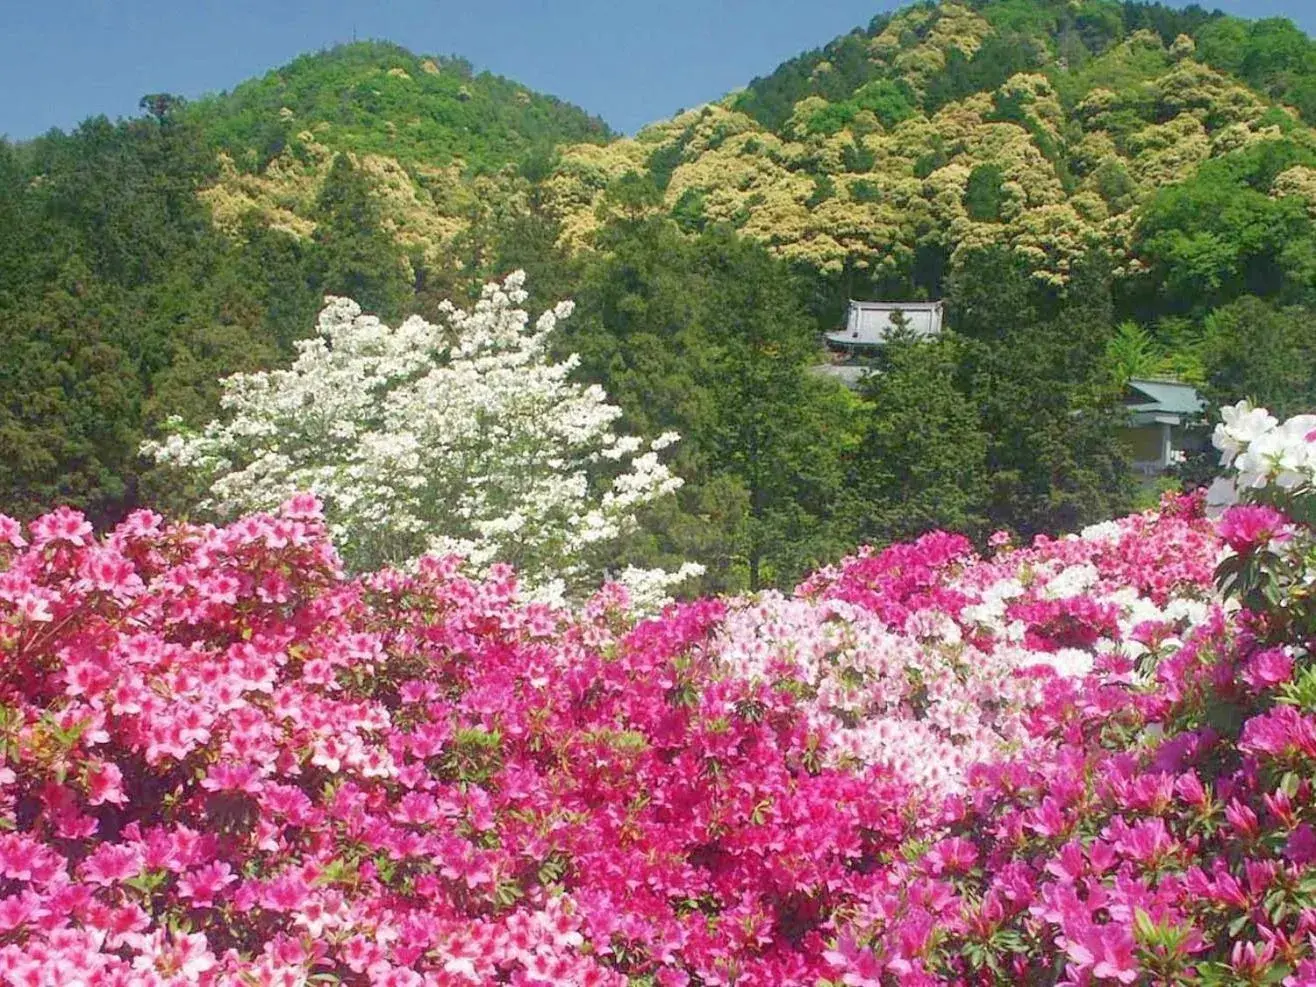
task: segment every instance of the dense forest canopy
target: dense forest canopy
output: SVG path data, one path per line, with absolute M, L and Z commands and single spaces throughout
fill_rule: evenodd
M 213 146 L 228 153 L 240 167 L 260 172 L 286 151 L 297 154 L 300 133 L 311 132 L 329 150 L 384 154 L 404 164 L 440 167 L 460 160 L 470 172 L 493 171 L 535 149 L 545 149 L 564 142 L 604 141 L 613 135 L 604 122 L 576 107 L 486 72 L 478 73 L 461 57 L 421 57 L 393 43 L 366 41 L 300 57 L 288 65 L 240 85 L 231 92 L 187 105 L 182 116 L 199 126 Z
M 327 294 L 346 294 L 387 320 L 471 299 L 482 282 L 522 268 L 536 308 L 571 296 L 578 306 L 554 345 L 581 356 L 580 379 L 602 384 L 635 434 L 683 433 L 673 464 L 687 481 L 677 495 L 651 507 L 643 530 L 620 545 L 615 565 L 701 561 L 708 590 L 782 585 L 862 541 L 883 543 L 941 525 L 981 538 L 1001 527 L 1025 536 L 1097 521 L 1135 498 L 1118 434 L 1120 386 L 1129 376 L 1177 374 L 1218 403 L 1250 395 L 1283 416 L 1316 404 L 1316 43 L 1285 20 L 1245 21 L 1205 10 L 1106 0 L 953 0 L 914 4 L 789 61 L 739 91 L 623 138 L 583 111 L 452 59 L 421 56 L 374 41 L 304 56 L 228 93 L 191 102 L 150 93 L 135 120 L 91 119 L 75 130 L 0 148 L 0 509 L 22 516 L 65 501 L 106 522 L 141 504 L 188 511 L 199 499 L 184 477 L 147 465 L 137 451 L 174 414 L 196 428 L 215 416 L 222 376 L 288 363 Z M 858 392 L 816 375 L 821 331 L 835 326 L 848 298 L 947 299 L 949 331 L 939 341 L 897 340 Z

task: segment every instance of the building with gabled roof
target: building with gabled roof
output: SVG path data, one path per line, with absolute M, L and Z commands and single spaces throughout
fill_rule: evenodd
M 944 316 L 944 302 L 891 302 L 850 300 L 845 326 L 825 335 L 828 347 L 854 355 L 862 355 L 881 346 L 896 328 L 897 320 L 903 319 L 905 326 L 915 337 L 926 338 L 939 335 L 942 329 Z
M 1185 452 L 1198 450 L 1204 443 L 1204 434 L 1193 434 L 1189 427 L 1205 412 L 1206 404 L 1193 386 L 1179 381 L 1133 378 L 1127 382 L 1123 404 L 1129 416 L 1125 436 L 1136 470 L 1146 475 L 1154 475 L 1163 472 Z
M 834 378 L 852 389 L 860 389 L 863 380 L 873 369 L 866 358 L 873 357 L 901 323 L 916 338 L 931 338 L 940 334 L 943 326 L 944 302 L 894 302 L 850 300 L 845 325 L 835 331 L 823 335 L 831 356 L 831 361 L 813 369 L 817 374 Z

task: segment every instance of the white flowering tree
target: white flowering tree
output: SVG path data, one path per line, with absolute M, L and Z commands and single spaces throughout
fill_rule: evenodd
M 619 412 L 599 386 L 585 386 L 568 379 L 578 360 L 551 362 L 546 343 L 558 320 L 570 315 L 571 303 L 563 302 L 531 324 L 524 309 L 524 274 L 518 271 L 501 284 L 488 284 L 469 313 L 444 302 L 437 326 L 414 316 L 392 329 L 346 298 L 328 298 L 315 336 L 298 344 L 298 357 L 289 369 L 229 376 L 223 383 L 223 417 L 190 434 L 176 421 L 172 436 L 144 447 L 157 461 L 194 471 L 209 491 L 203 506 L 224 516 L 273 508 L 295 491 L 312 491 L 322 499 L 336 541 L 348 565 L 357 569 L 407 563 L 423 553 L 461 554 L 478 566 L 509 562 L 541 596 L 598 583 L 603 548 L 633 527 L 637 509 L 681 486 L 657 454 L 678 437 L 669 432 L 648 443 L 613 431 Z M 700 568 L 686 565 L 679 573 L 627 570 L 619 575 L 637 597 L 651 599 Z

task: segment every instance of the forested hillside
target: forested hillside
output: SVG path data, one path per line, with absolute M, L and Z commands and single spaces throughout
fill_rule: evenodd
M 395 44 L 361 41 L 325 53 L 309 54 L 220 96 L 187 105 L 182 116 L 200 127 L 212 144 L 229 154 L 240 169 L 260 172 L 287 149 L 296 156 L 300 133 L 309 131 L 328 150 L 387 155 L 405 165 L 441 167 L 458 162 L 467 174 L 494 171 L 534 148 L 544 148 L 568 141 L 601 141 L 613 136 L 603 121 L 557 99 L 531 91 L 513 81 L 486 73 L 478 73 L 461 57 L 420 57 Z
M 1180 375 L 1218 402 L 1251 395 L 1284 415 L 1316 403 L 1316 44 L 1290 24 L 1108 0 L 972 0 L 914 5 L 796 58 L 737 92 L 621 139 L 586 113 L 450 58 L 423 58 L 391 44 L 363 43 L 307 56 L 223 95 L 188 103 L 160 93 L 143 99 L 143 116 L 0 147 L 0 507 L 21 516 L 66 501 L 106 521 L 141 503 L 185 510 L 197 500 L 182 477 L 145 465 L 136 452 L 174 414 L 195 428 L 215 415 L 222 375 L 286 363 L 327 293 L 344 294 L 389 320 L 471 298 L 481 282 L 523 267 L 535 305 L 577 299 L 554 344 L 622 406 L 626 428 L 646 437 L 679 430 L 673 463 L 687 481 L 625 546 L 615 563 L 704 562 L 710 591 L 783 584 L 862 541 L 882 543 L 940 525 L 980 538 L 1001 527 L 1027 537 L 1106 518 L 1134 497 L 1118 436 L 1120 383 L 1130 375 Z M 858 395 L 808 373 L 847 298 L 948 299 L 950 332 L 937 343 L 899 342 Z
M 294 340 L 308 334 L 324 293 L 349 294 L 371 310 L 391 317 L 414 306 L 425 265 L 411 262 L 416 206 L 431 180 L 474 200 L 477 177 L 564 142 L 607 138 L 607 127 L 585 112 L 488 74 L 475 75 L 462 60 L 419 58 L 391 44 L 361 43 L 302 58 L 228 94 L 189 103 L 165 93 L 142 98 L 143 116 L 128 121 L 89 120 L 71 134 L 54 132 L 25 144 L 0 143 L 0 381 L 0 501 L 19 515 L 56 501 L 74 503 L 104 521 L 172 492 L 152 487 L 136 456 L 142 439 L 170 414 L 200 422 L 213 413 L 221 376 L 286 360 Z M 283 182 L 266 211 L 230 187 Z M 407 190 L 400 210 L 387 196 L 390 187 Z
M 595 223 L 593 206 L 613 181 L 635 169 L 652 180 L 664 207 L 690 226 L 723 221 L 852 289 L 936 294 L 963 253 L 986 244 L 1008 244 L 1049 280 L 1062 284 L 1075 259 L 1097 246 L 1109 250 L 1129 276 L 1165 264 L 1176 247 L 1155 233 L 1182 220 L 1158 192 L 1187 181 L 1195 189 L 1200 167 L 1216 158 L 1224 161 L 1205 176 L 1269 196 L 1309 197 L 1316 99 L 1316 45 L 1287 21 L 1255 22 L 1137 3 L 982 0 L 918 4 L 784 64 L 738 93 L 606 146 L 569 149 L 547 186 L 571 236 L 584 237 Z M 1240 288 L 1225 257 L 1216 269 L 1190 272 L 1213 289 L 1206 302 Z M 1228 239 L 1231 229 L 1183 231 Z M 1266 249 L 1247 241 L 1234 250 Z

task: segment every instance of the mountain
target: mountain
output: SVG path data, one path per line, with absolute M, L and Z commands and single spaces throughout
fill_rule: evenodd
M 1191 182 L 1216 161 L 1227 171 L 1248 154 L 1270 155 L 1260 177 L 1245 163 L 1247 188 L 1266 196 L 1316 202 L 1316 44 L 1287 20 L 1246 21 L 1203 10 L 1108 0 L 949 0 L 916 4 L 790 60 L 742 90 L 621 139 L 582 112 L 487 74 L 475 76 L 461 59 L 424 59 L 388 43 L 362 43 L 310 56 L 184 111 L 219 152 L 219 175 L 202 195 L 218 225 L 233 235 L 247 215 L 304 238 L 313 235 L 315 203 L 337 152 L 348 152 L 370 182 L 384 228 L 413 260 L 446 285 L 479 267 L 479 242 L 498 236 L 490 228 L 534 211 L 558 224 L 560 245 L 587 249 L 620 189 L 637 178 L 649 188 L 626 208 L 671 216 L 689 232 L 725 223 L 829 283 L 826 319 L 845 293 L 922 297 L 938 295 L 965 249 L 1005 243 L 1031 262 L 1038 278 L 1062 287 L 1074 262 L 1096 247 L 1111 252 L 1121 277 L 1137 278 L 1162 261 L 1140 232 L 1161 191 Z
M 603 141 L 613 136 L 604 122 L 571 105 L 486 72 L 477 74 L 463 58 L 415 55 L 398 45 L 368 40 L 309 54 L 221 95 L 205 98 L 186 107 L 185 113 L 241 170 L 261 172 L 285 150 L 297 157 L 300 146 L 312 141 L 329 151 L 387 155 L 405 165 L 443 167 L 458 162 L 467 174 L 491 171 L 521 159 L 528 151 L 565 142 Z
M 487 72 L 476 74 L 463 58 L 421 56 L 386 42 L 360 42 L 305 56 L 229 92 L 187 105 L 179 116 L 197 128 L 218 154 L 219 178 L 202 194 L 218 225 L 232 234 L 253 211 L 265 223 L 303 237 L 316 229 L 311 215 L 337 153 L 348 153 L 368 178 L 381 209 L 383 226 L 403 247 L 440 264 L 444 249 L 484 211 L 484 201 L 508 197 L 493 190 L 499 171 L 547 156 L 556 145 L 592 146 L 615 137 L 604 122 L 571 105 Z
M 1105 0 L 951 0 L 914 5 L 785 63 L 744 90 L 605 146 L 569 147 L 545 187 L 570 241 L 587 244 L 604 191 L 630 171 L 647 175 L 662 195 L 658 205 L 692 228 L 723 222 L 824 274 L 850 272 L 888 292 L 935 292 L 961 252 L 976 245 L 1006 243 L 1035 263 L 1040 275 L 1062 283 L 1075 259 L 1096 245 L 1111 250 L 1131 275 L 1148 263 L 1138 238 L 1139 225 L 1160 190 L 1188 181 L 1212 161 L 1236 159 L 1260 147 L 1282 147 L 1285 166 L 1258 192 L 1297 196 L 1316 205 L 1312 150 L 1316 145 L 1316 44 L 1286 20 L 1245 21 L 1203 11 Z

